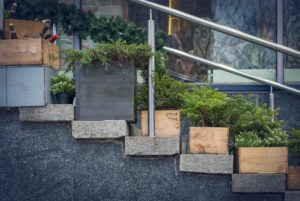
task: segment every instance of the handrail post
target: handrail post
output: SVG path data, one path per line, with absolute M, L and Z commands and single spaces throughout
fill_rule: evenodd
M 271 85 L 270 88 L 269 101 L 269 105 L 272 112 L 273 112 L 275 108 L 274 99 L 273 87 Z M 273 123 L 274 119 L 274 114 L 272 114 L 271 120 Z
M 150 137 L 154 137 L 155 135 L 155 111 L 154 92 L 154 84 L 153 75 L 155 71 L 155 56 L 153 55 L 149 58 L 148 75 L 148 86 L 149 90 L 148 97 L 148 133 Z M 154 52 L 155 54 L 155 27 L 154 20 L 152 20 L 152 9 L 150 9 L 150 18 L 148 21 L 148 43 L 151 48 L 153 54 Z

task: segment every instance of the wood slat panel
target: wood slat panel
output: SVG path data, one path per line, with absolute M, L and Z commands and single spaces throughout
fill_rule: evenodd
M 288 189 L 291 190 L 300 190 L 300 166 L 289 166 L 288 169 Z
M 288 148 L 286 147 L 241 147 L 243 148 L 238 148 L 238 172 L 241 173 L 287 173 L 288 161 Z
M 11 39 L 10 35 L 9 26 L 10 23 L 13 23 L 14 25 L 15 30 L 19 39 L 23 39 L 34 38 L 38 37 L 44 26 L 45 25 L 41 22 L 31 21 L 25 20 L 7 19 L 4 21 L 4 25 L 5 39 Z
M 155 111 L 155 136 L 161 137 L 180 136 L 181 124 L 180 111 L 178 110 L 163 110 L 159 111 Z M 141 130 L 142 136 L 144 136 L 148 135 L 148 111 L 142 111 L 141 116 Z
M 26 40 L 0 40 L 0 65 L 15 65 L 38 64 L 42 64 L 42 49 L 41 40 L 39 39 L 28 39 Z
M 229 132 L 229 128 L 219 127 L 190 127 L 189 134 L 189 149 L 190 153 L 198 153 L 217 154 L 228 154 L 228 148 Z

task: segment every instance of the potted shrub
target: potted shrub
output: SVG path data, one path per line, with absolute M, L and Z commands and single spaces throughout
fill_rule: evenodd
M 56 102 L 59 104 L 72 104 L 73 102 L 74 97 L 75 93 L 75 80 L 72 78 L 63 73 L 62 73 L 57 76 L 51 78 L 51 85 L 50 89 L 51 93 L 55 96 Z
M 287 133 L 279 128 L 271 129 L 265 132 L 263 136 L 254 131 L 246 131 L 242 132 L 235 136 L 235 146 L 237 149 L 237 165 L 238 173 L 287 173 L 288 161 L 288 147 L 287 149 L 288 141 L 288 137 Z
M 182 111 L 185 116 L 189 118 L 192 126 L 189 130 L 189 153 L 198 153 L 221 154 L 228 154 L 229 130 L 227 126 L 227 122 L 223 119 L 222 115 L 225 111 L 230 98 L 225 94 L 218 92 L 217 89 L 212 89 L 208 87 L 194 87 L 191 92 L 186 92 L 183 97 L 185 103 Z
M 153 75 L 155 84 L 155 135 L 159 137 L 178 136 L 180 135 L 181 127 L 181 120 L 180 109 L 183 103 L 182 94 L 188 89 L 188 84 L 175 80 L 169 76 L 170 75 L 166 72 L 161 59 L 157 57 L 156 60 L 156 73 Z M 140 92 L 137 97 L 137 102 L 141 109 L 141 130 L 142 136 L 148 135 L 148 86 L 146 81 L 141 87 Z M 163 57 L 160 54 L 159 57 Z
M 288 175 L 287 179 L 288 183 L 288 189 L 291 190 L 300 190 L 300 166 L 289 166 L 288 169 Z M 300 155 L 300 130 L 297 130 L 295 129 L 290 132 L 289 147 L 292 153 L 297 159 Z
M 128 44 L 123 41 L 119 40 L 113 42 L 97 44 L 95 48 L 80 50 L 70 50 L 66 52 L 66 61 L 68 64 L 68 69 L 74 69 L 76 64 L 76 110 L 75 114 L 77 120 L 123 120 L 134 121 L 135 119 L 134 106 L 134 100 L 135 70 L 135 66 L 142 67 L 147 66 L 149 56 L 152 54 L 148 45 L 144 44 Z

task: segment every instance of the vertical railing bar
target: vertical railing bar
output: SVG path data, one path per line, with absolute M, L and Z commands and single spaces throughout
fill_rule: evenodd
M 148 133 L 150 137 L 154 137 L 155 135 L 155 112 L 154 89 L 154 85 L 153 74 L 155 71 L 155 56 L 153 55 L 149 58 L 148 75 L 148 85 L 149 89 L 148 98 Z M 150 18 L 148 21 L 148 43 L 151 48 L 152 53 L 154 54 L 155 52 L 155 24 L 153 19 L 152 18 L 152 9 L 150 9 Z

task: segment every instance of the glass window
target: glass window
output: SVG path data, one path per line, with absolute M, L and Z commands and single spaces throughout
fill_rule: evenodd
M 284 44 L 290 47 L 299 51 L 300 51 L 300 0 L 285 0 L 284 3 Z M 290 56 L 286 56 L 285 59 L 284 80 L 288 83 L 299 82 L 300 80 L 300 59 Z
M 209 29 L 172 16 L 167 16 L 159 12 L 155 12 L 155 19 L 158 27 L 165 31 L 168 35 L 167 42 L 167 46 L 179 49 L 207 59 L 226 64 L 245 72 L 265 78 L 275 80 L 276 74 L 276 55 L 275 51 L 241 40 L 235 38 Z M 163 1 L 155 0 L 159 3 L 224 25 L 229 26 L 250 34 L 272 41 L 276 41 L 276 0 L 179 0 L 173 0 Z M 200 82 L 227 83 L 248 83 L 252 81 L 215 69 L 211 69 L 201 64 L 188 61 L 182 58 L 169 55 L 168 67 L 172 71 L 184 75 Z M 129 4 L 129 19 L 137 23 L 145 26 L 148 18 L 148 10 L 139 9 L 135 6 Z

